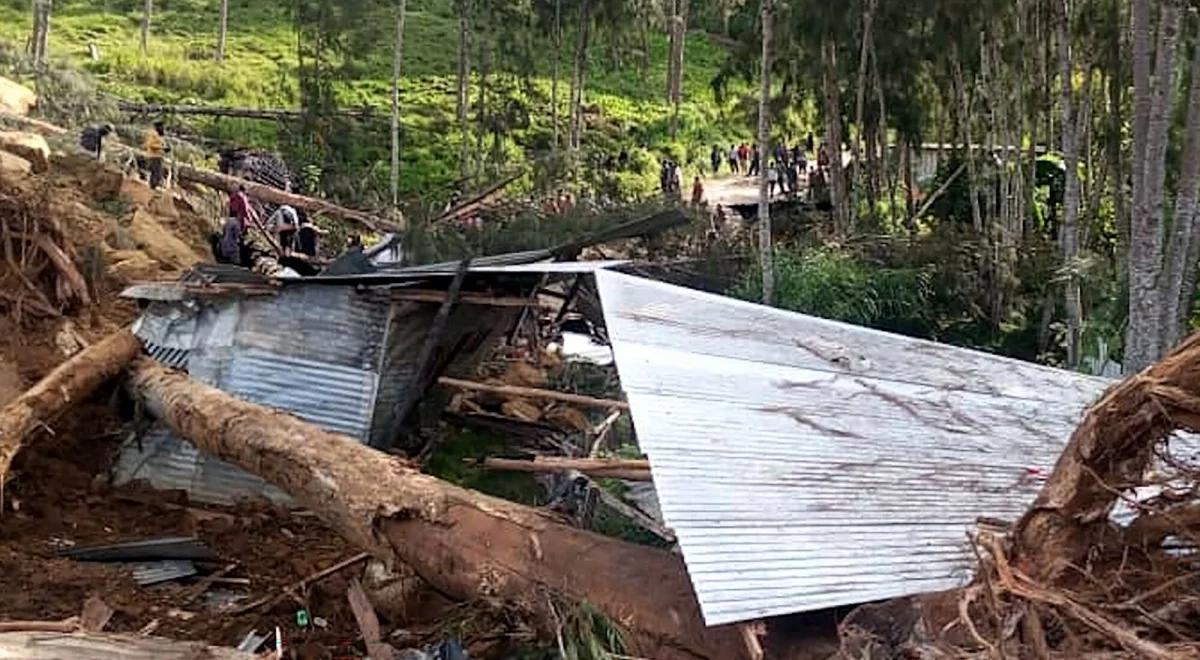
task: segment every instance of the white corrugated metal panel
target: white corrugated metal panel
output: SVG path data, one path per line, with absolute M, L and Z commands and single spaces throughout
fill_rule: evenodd
M 714 625 L 954 587 L 969 579 L 973 562 L 965 537 L 980 516 L 1015 520 L 1038 491 L 1034 470 L 1051 468 L 1085 407 L 1106 387 L 1106 381 L 990 355 L 782 311 L 608 271 L 596 272 L 607 327 L 642 449 L 648 453 L 666 524 L 675 530 L 707 624 Z

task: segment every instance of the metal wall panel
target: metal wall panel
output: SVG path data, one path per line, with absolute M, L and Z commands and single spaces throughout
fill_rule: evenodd
M 1087 405 L 1108 385 L 1107 381 L 1003 358 L 791 313 L 612 272 L 596 272 L 607 327 L 642 449 L 648 453 L 666 524 L 675 531 L 707 624 L 714 625 L 951 588 L 970 579 L 973 561 L 965 537 L 980 516 L 1015 520 L 1039 489 L 1038 470 L 1050 470 Z
M 248 298 L 241 300 L 242 311 L 236 334 L 236 344 L 243 348 L 264 350 L 276 354 L 318 361 L 330 364 L 372 371 L 377 368 L 388 308 L 387 300 L 374 294 L 359 293 L 352 286 L 286 285 L 277 296 Z

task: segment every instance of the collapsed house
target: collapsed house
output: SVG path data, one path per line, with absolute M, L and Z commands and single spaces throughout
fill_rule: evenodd
M 239 398 L 288 411 L 313 423 L 381 449 L 391 448 L 416 400 L 427 395 L 440 374 L 468 376 L 483 354 L 550 282 L 583 282 L 595 293 L 641 448 L 648 457 L 664 523 L 674 532 L 705 621 L 712 626 L 952 588 L 968 582 L 974 566 L 968 531 L 1015 520 L 1032 500 L 1088 404 L 1109 384 L 1105 380 L 760 306 L 627 274 L 619 262 L 539 262 L 546 254 L 526 253 L 472 265 L 450 264 L 282 282 L 222 280 L 230 274 L 210 271 L 207 280 L 137 287 L 127 293 L 148 303 L 136 330 L 151 355 Z M 143 479 L 159 487 L 184 489 L 200 500 L 224 502 L 246 496 L 284 497 L 260 478 L 200 453 L 159 426 L 126 445 L 116 470 L 119 480 Z M 454 305 L 444 328 L 434 332 L 440 310 Z

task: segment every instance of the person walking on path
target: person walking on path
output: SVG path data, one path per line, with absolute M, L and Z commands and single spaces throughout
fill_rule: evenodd
M 757 145 L 755 145 L 750 155 L 749 176 L 753 177 L 758 175 L 761 170 L 761 157 Z
M 753 172 L 750 172 L 749 167 L 749 157 L 750 151 L 746 144 L 742 143 L 738 149 L 738 158 L 741 172 L 748 175 L 753 176 Z
M 695 176 L 692 189 L 691 202 L 692 206 L 698 209 L 702 205 L 704 197 L 704 188 L 700 176 Z
M 80 139 L 80 147 L 99 161 L 103 161 L 103 140 L 109 135 L 115 132 L 115 129 L 111 123 L 104 123 L 106 124 L 89 126 L 82 131 Z
M 722 156 L 718 147 L 714 145 L 712 148 L 710 155 L 710 161 L 712 168 L 713 177 L 719 174 L 720 165 L 722 160 Z
M 164 140 L 164 126 L 162 121 L 156 121 L 151 129 L 147 130 L 144 137 L 143 148 L 146 154 L 150 188 L 156 190 L 162 185 L 164 177 L 164 154 L 169 150 Z
M 739 151 L 737 145 L 731 145 L 728 156 L 730 171 L 735 175 L 740 174 L 739 163 Z
M 768 166 L 766 173 L 768 183 L 769 197 L 773 197 L 779 182 L 779 172 L 775 162 L 771 161 Z

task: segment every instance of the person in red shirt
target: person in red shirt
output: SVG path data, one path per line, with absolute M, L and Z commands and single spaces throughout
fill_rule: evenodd
M 239 186 L 239 190 L 231 195 L 229 203 L 229 213 L 230 217 L 236 217 L 241 223 L 243 231 L 246 231 L 252 224 L 257 225 L 259 219 L 258 212 L 249 199 L 244 186 Z

